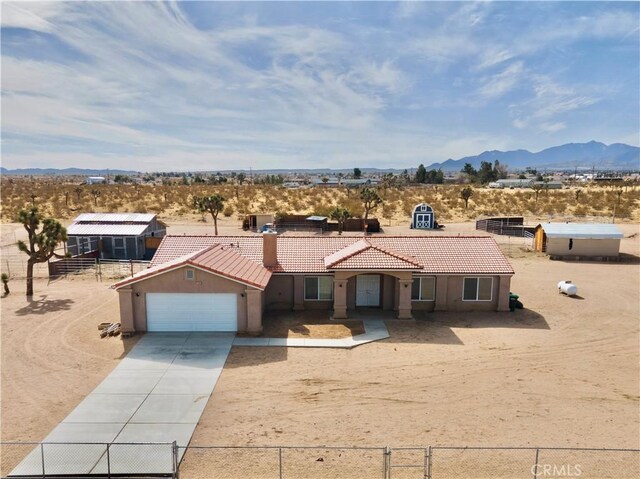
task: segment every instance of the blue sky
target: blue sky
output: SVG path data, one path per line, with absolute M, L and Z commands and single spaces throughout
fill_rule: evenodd
M 640 143 L 640 2 L 188 2 L 166 3 L 136 2 L 2 2 L 2 165 L 8 168 L 31 167 L 125 168 L 145 171 L 292 168 L 414 167 L 491 150 L 524 149 L 535 151 L 568 142 Z

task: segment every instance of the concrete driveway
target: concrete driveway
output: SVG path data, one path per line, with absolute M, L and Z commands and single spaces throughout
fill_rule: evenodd
M 56 444 L 45 444 L 44 449 L 36 448 L 11 472 L 10 476 L 42 474 L 42 453 L 44 452 L 46 474 L 105 474 L 107 470 L 106 446 L 94 443 L 111 443 L 109 461 L 111 473 L 166 473 L 172 470 L 171 448 L 166 445 L 127 445 L 123 443 L 170 443 L 177 441 L 178 446 L 187 446 L 225 363 L 234 338 L 234 333 L 199 333 L 147 333 L 102 383 L 79 404 L 45 439 L 44 443 L 59 442 L 76 443 L 72 445 Z

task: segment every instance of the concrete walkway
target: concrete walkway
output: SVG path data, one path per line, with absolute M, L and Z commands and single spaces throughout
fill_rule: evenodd
M 317 339 L 295 338 L 267 338 L 259 337 L 255 338 L 241 337 L 237 337 L 233 342 L 234 346 L 280 347 L 301 347 L 324 348 L 352 348 L 364 344 L 388 338 L 389 334 L 384 321 L 380 319 L 363 319 L 363 323 L 366 333 L 352 337 L 336 339 Z
M 44 472 L 48 475 L 106 475 L 109 468 L 110 474 L 166 474 L 173 470 L 172 450 L 170 445 L 174 440 L 182 448 L 187 446 L 220 375 L 232 345 L 245 346 L 333 348 L 349 348 L 390 337 L 383 319 L 363 319 L 365 334 L 340 339 L 268 338 L 235 338 L 234 333 L 146 333 L 112 372 L 43 440 L 44 446 L 35 448 L 8 476 L 43 476 L 42 459 L 44 455 Z M 110 444 L 107 460 L 106 442 Z M 180 449 L 180 459 L 185 449 Z
M 134 474 L 167 473 L 172 471 L 171 447 L 166 444 L 146 445 L 122 444 L 144 442 L 167 443 L 177 442 L 178 446 L 187 446 L 223 368 L 234 339 L 233 333 L 147 333 L 102 383 L 90 394 L 44 439 L 44 443 L 56 442 L 73 444 L 44 444 L 45 469 L 46 475 L 93 474 L 107 474 L 106 445 L 94 443 L 111 443 L 109 461 L 111 474 Z M 42 451 L 38 446 L 11 472 L 10 476 L 31 475 L 42 475 Z

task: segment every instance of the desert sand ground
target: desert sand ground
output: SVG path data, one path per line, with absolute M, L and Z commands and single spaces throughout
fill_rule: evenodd
M 118 302 L 116 293 L 108 288 L 108 283 L 102 283 L 90 278 L 74 278 L 56 281 L 48 285 L 46 280 L 36 280 L 33 301 L 29 302 L 24 295 L 25 289 L 24 281 L 11 281 L 12 294 L 2 299 L 1 338 L 1 353 L 2 441 L 38 441 L 43 439 L 80 401 L 104 379 L 137 341 L 138 337 L 123 340 L 119 338 L 100 339 L 97 325 L 101 322 L 118 320 Z
M 512 290 L 520 294 L 526 308 L 512 313 L 475 314 L 435 313 L 417 317 L 415 321 L 387 321 L 392 338 L 349 350 L 266 348 L 234 348 L 192 439 L 192 445 L 445 445 L 615 447 L 637 448 L 640 443 L 640 349 L 639 342 L 640 240 L 638 225 L 625 224 L 622 251 L 637 258 L 625 263 L 560 262 L 523 250 L 523 239 L 496 236 L 515 268 Z M 23 281 L 12 281 L 12 294 L 2 300 L 2 440 L 41 441 L 116 365 L 137 339 L 99 339 L 97 323 L 118 320 L 117 298 L 107 282 L 97 282 L 94 277 L 76 277 L 50 283 L 37 279 L 35 302 L 26 302 Z M 557 294 L 557 281 L 570 278 L 578 285 L 580 298 L 570 298 Z M 210 232 L 211 224 L 171 224 L 171 234 Z M 449 224 L 444 234 L 474 233 L 472 223 Z M 236 221 L 222 224 L 220 234 L 242 234 Z M 387 233 L 425 234 L 400 225 L 386 229 Z
M 536 259 L 512 259 L 516 272 L 512 289 L 520 294 L 527 310 L 500 314 L 431 314 L 415 321 L 389 321 L 390 339 L 351 350 L 273 349 L 234 348 L 193 438 L 192 444 L 228 444 L 427 445 L 534 445 L 598 447 L 637 447 L 640 440 L 639 424 L 638 265 L 600 264 L 572 264 Z M 579 285 L 580 300 L 558 295 L 555 287 L 558 280 L 571 278 Z

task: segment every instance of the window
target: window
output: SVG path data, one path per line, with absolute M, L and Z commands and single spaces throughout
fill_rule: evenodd
M 186 269 L 185 272 L 185 280 L 188 280 L 193 281 L 195 278 L 195 270 L 193 269 Z
M 463 295 L 463 301 L 491 301 L 492 297 L 492 292 L 493 278 L 487 277 L 474 278 L 472 277 L 464 278 Z
M 91 251 L 91 241 L 89 237 L 82 237 L 84 238 L 79 238 L 80 248 L 80 254 L 82 254 L 87 253 Z
M 417 277 L 413 279 L 412 290 L 412 300 L 417 301 L 435 301 L 435 284 L 436 280 L 435 277 Z
M 118 259 L 122 259 L 126 258 L 126 248 L 125 239 L 121 237 L 113 237 L 113 247 L 114 245 L 113 251 L 114 257 Z
M 305 300 L 333 300 L 333 279 L 329 276 L 320 276 L 318 277 L 305 277 L 304 288 L 304 296 Z

